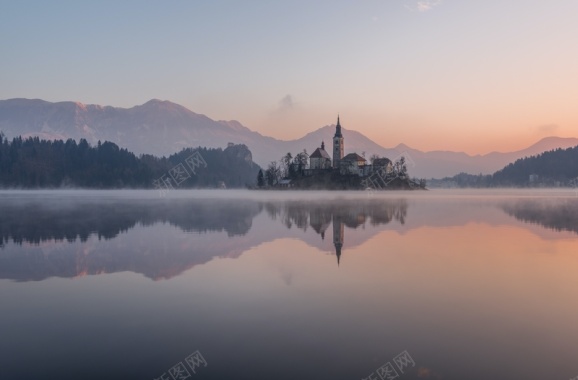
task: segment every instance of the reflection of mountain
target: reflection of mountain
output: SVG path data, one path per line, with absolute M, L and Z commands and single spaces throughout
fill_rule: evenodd
M 29 245 L 25 243 L 21 246 L 9 245 L 0 251 L 0 277 L 20 281 L 38 281 L 53 277 L 73 278 L 88 275 L 123 272 L 129 271 L 142 274 L 149 278 L 157 280 L 171 278 L 180 274 L 196 265 L 204 264 L 225 253 L 235 258 L 242 253 L 224 233 L 214 233 L 222 238 L 223 244 L 213 245 L 214 234 L 201 234 L 192 239 L 182 239 L 182 232 L 171 226 L 163 229 L 160 223 L 158 228 L 152 236 L 150 227 L 137 226 L 129 232 L 108 240 L 100 240 L 92 235 L 85 241 L 44 241 L 37 245 Z
M 339 236 L 334 234 L 340 249 L 344 242 L 344 226 L 354 230 L 367 224 L 377 226 L 395 219 L 403 221 L 407 210 L 405 201 L 383 201 L 365 200 L 330 202 L 260 202 L 252 200 L 168 199 L 102 199 L 58 197 L 50 200 L 32 199 L 25 201 L 20 198 L 4 199 L 0 203 L 0 277 L 22 281 L 41 280 L 51 277 L 74 277 L 82 275 L 131 271 L 154 279 L 171 278 L 196 265 L 206 263 L 216 257 L 237 257 L 249 248 L 274 239 L 287 236 L 287 229 L 295 226 L 304 232 L 310 227 L 323 241 L 326 231 L 332 223 L 340 232 Z M 267 212 L 260 228 L 250 231 L 256 217 L 264 208 Z M 281 221 L 272 226 L 274 231 L 267 229 L 271 219 Z M 368 238 L 363 234 L 350 239 Z M 305 240 L 311 240 L 309 236 L 299 236 Z
M 533 199 L 521 200 L 504 203 L 501 208 L 508 214 L 523 222 L 537 224 L 558 231 L 570 231 L 578 234 L 578 198 L 567 198 L 557 199 L 551 199 L 537 200 Z
M 41 201 L 4 200 L 0 206 L 0 277 L 23 281 L 32 280 L 42 280 L 49 277 L 75 277 L 80 275 L 132 271 L 156 279 L 172 277 L 195 265 L 205 263 L 219 256 L 238 255 L 242 252 L 231 237 L 242 240 L 250 229 L 254 218 L 262 210 L 257 202 L 240 202 L 233 200 L 208 201 L 184 199 L 164 199 L 78 200 L 61 198 Z M 218 245 L 213 241 L 219 235 Z
M 441 198 L 437 199 L 411 198 L 407 199 L 368 198 L 292 201 L 287 200 L 265 201 L 244 198 L 220 199 L 150 198 L 150 192 L 144 197 L 132 192 L 121 196 L 90 196 L 59 192 L 40 197 L 3 194 L 0 200 L 0 278 L 22 281 L 41 280 L 51 277 L 74 277 L 83 275 L 129 271 L 154 279 L 172 278 L 197 265 L 201 265 L 219 257 L 236 258 L 252 247 L 281 238 L 293 238 L 301 240 L 323 252 L 332 252 L 343 265 L 348 250 L 363 243 L 387 228 L 402 234 L 424 226 L 449 227 L 474 222 L 494 224 L 515 223 L 496 206 L 520 220 L 559 230 L 578 232 L 578 199 L 527 199 L 504 202 L 499 200 Z M 411 205 L 411 218 L 406 216 Z
M 578 233 L 578 198 L 496 200 L 492 201 L 444 198 L 433 200 L 416 198 L 404 199 L 376 198 L 296 200 L 259 201 L 252 199 L 196 199 L 151 197 L 149 192 L 143 197 L 137 192 L 125 192 L 123 196 L 93 196 L 58 192 L 40 197 L 3 194 L 0 200 L 0 277 L 21 281 L 41 280 L 51 277 L 75 277 L 83 275 L 129 271 L 154 279 L 172 278 L 197 265 L 201 265 L 219 257 L 235 258 L 252 247 L 281 238 L 293 238 L 301 240 L 321 251 L 335 253 L 337 263 L 343 265 L 348 251 L 388 228 L 402 233 L 425 226 L 460 226 L 473 221 L 494 224 L 508 223 L 509 218 L 496 207 L 524 222 Z M 411 204 L 411 218 L 406 217 Z

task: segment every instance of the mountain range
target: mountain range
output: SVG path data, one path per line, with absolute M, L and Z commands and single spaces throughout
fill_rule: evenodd
M 38 99 L 17 99 L 0 100 L 0 129 L 8 138 L 36 136 L 47 139 L 85 139 L 92 144 L 102 141 L 110 141 L 137 154 L 169 155 L 187 147 L 198 147 L 225 148 L 228 143 L 245 144 L 251 151 L 255 162 L 264 167 L 271 161 L 280 159 L 285 153 L 290 152 L 294 155 L 304 149 L 311 153 L 325 140 L 329 150 L 336 125 L 326 125 L 298 139 L 286 141 L 273 138 L 251 130 L 237 121 L 215 121 L 204 115 L 195 113 L 180 105 L 171 102 L 153 99 L 141 105 L 130 108 L 121 108 L 109 106 L 90 105 L 69 101 L 53 103 Z M 441 151 L 424 152 L 402 144 L 388 148 L 381 146 L 359 132 L 342 128 L 345 141 L 345 153 L 356 152 L 360 154 L 364 151 L 368 159 L 373 153 L 395 160 L 402 156 L 406 157 L 410 175 L 422 178 L 439 178 L 456 175 L 460 172 L 490 174 L 518 159 L 558 148 L 566 148 L 578 145 L 578 138 L 548 137 L 523 150 L 505 153 L 495 152 L 483 155 L 469 155 L 463 152 Z

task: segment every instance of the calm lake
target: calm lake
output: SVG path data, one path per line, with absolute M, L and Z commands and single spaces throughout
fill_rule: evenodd
M 162 198 L 156 191 L 1 191 L 0 201 L 0 379 L 232 379 L 316 379 L 347 380 L 373 379 L 516 380 L 567 380 L 578 375 L 578 194 L 571 190 L 385 192 L 261 192 L 223 191 L 170 191 Z

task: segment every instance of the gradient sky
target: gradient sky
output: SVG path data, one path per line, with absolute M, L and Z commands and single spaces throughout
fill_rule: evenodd
M 264 1 L 0 1 L 0 99 L 20 97 L 45 99 L 49 101 L 76 100 L 84 103 L 130 107 L 154 98 L 170 100 L 214 119 L 236 119 L 253 130 L 282 139 L 297 138 L 320 127 L 334 123 L 339 112 L 343 127 L 360 131 L 387 148 L 403 143 L 422 150 L 461 150 L 472 154 L 521 149 L 548 135 L 578 138 L 578 0 L 498 0 Z

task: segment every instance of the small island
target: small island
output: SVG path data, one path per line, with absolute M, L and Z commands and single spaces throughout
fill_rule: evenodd
M 344 140 L 339 117 L 338 115 L 335 133 L 333 137 L 333 156 L 331 157 L 325 149 L 324 141 L 310 156 L 305 149 L 294 156 L 289 152 L 278 161 L 272 161 L 265 171 L 259 170 L 256 189 L 275 190 L 289 189 L 318 190 L 426 190 L 426 180 L 411 179 L 408 173 L 405 157 L 401 156 L 394 162 L 388 158 L 371 155 L 369 163 L 365 158 L 365 152 L 360 155 L 354 152 L 344 155 Z

